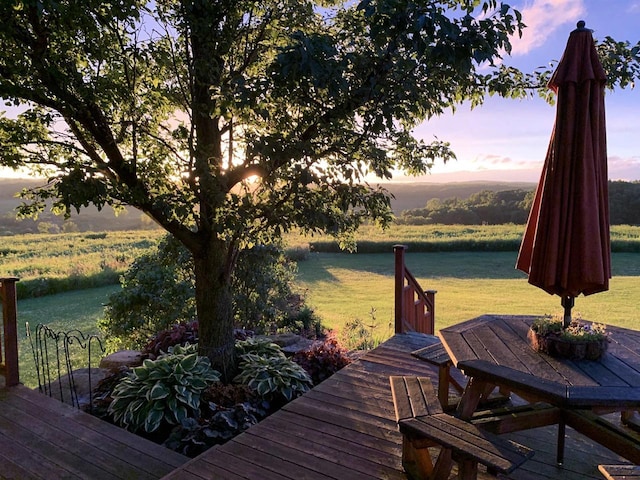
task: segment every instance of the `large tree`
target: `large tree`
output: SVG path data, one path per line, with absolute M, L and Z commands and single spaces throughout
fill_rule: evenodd
M 510 51 L 509 37 L 522 29 L 520 14 L 495 1 L 481 1 L 326 0 L 2 0 L 0 10 L 0 97 L 23 109 L 17 118 L 0 117 L 0 164 L 13 167 L 29 167 L 50 180 L 29 193 L 22 213 L 36 213 L 51 198 L 56 210 L 67 213 L 88 205 L 132 206 L 142 210 L 187 247 L 194 259 L 201 354 L 208 355 L 219 370 L 230 372 L 234 366 L 230 280 L 239 251 L 296 227 L 309 231 L 328 231 L 345 240 L 366 217 L 385 223 L 391 219 L 387 192 L 364 182 L 367 174 L 389 179 L 393 168 L 416 174 L 426 172 L 437 158 L 447 159 L 453 156 L 445 142 L 423 143 L 410 134 L 416 124 L 466 100 L 479 105 L 486 94 L 523 95 L 528 79 L 515 70 L 492 66 L 502 53 Z

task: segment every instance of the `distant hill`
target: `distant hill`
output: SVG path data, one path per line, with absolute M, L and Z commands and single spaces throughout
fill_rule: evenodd
M 126 212 L 116 217 L 111 208 L 107 207 L 100 211 L 92 207 L 81 210 L 80 214 L 72 214 L 70 221 L 65 223 L 62 217 L 56 216 L 47 211 L 40 215 L 38 220 L 15 221 L 15 209 L 22 201 L 15 195 L 24 188 L 31 188 L 42 184 L 42 181 L 31 179 L 18 179 L 0 178 L 0 235 L 38 232 L 45 228 L 67 229 L 81 231 L 97 231 L 146 229 L 155 227 L 148 218 L 136 209 L 128 208 Z M 484 182 L 437 183 L 415 182 L 382 183 L 383 187 L 393 195 L 391 202 L 394 213 L 398 214 L 405 210 L 424 207 L 430 199 L 466 198 L 475 193 L 485 190 L 499 191 L 536 188 L 534 183 Z
M 471 195 L 486 190 L 494 191 L 496 192 L 501 191 L 522 189 L 523 190 L 532 190 L 536 188 L 536 183 L 514 182 L 493 182 L 473 181 L 475 182 L 443 183 L 411 182 L 385 183 L 381 185 L 395 197 L 391 201 L 392 208 L 395 214 L 399 214 L 405 210 L 424 207 L 429 200 L 436 198 L 440 200 L 452 198 L 466 199 Z
M 113 210 L 108 206 L 99 211 L 93 206 L 81 210 L 79 215 L 73 212 L 70 219 L 65 222 L 64 217 L 52 214 L 49 210 L 45 210 L 37 219 L 16 220 L 16 209 L 23 201 L 16 196 L 22 189 L 36 187 L 43 184 L 43 180 L 0 178 L 0 235 L 5 235 L 31 233 L 55 233 L 59 231 L 103 231 L 136 230 L 159 228 L 143 213 L 130 207 L 123 212 L 116 216 Z

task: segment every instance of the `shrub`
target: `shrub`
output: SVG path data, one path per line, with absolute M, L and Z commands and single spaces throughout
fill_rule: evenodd
M 170 347 L 181 346 L 188 344 L 195 345 L 198 341 L 198 321 L 188 322 L 182 321 L 156 334 L 153 337 L 142 350 L 143 355 L 153 360 L 163 354 L 168 352 Z
M 290 332 L 299 334 L 311 338 L 321 337 L 324 329 L 320 320 L 315 314 L 314 310 L 304 304 L 304 302 L 298 295 L 296 301 L 293 297 L 290 301 L 289 315 L 283 318 L 278 327 L 278 331 L 283 332 Z M 295 304 L 297 300 L 297 305 L 291 305 L 292 301 Z
M 341 347 L 335 337 L 331 336 L 321 342 L 316 342 L 309 350 L 297 351 L 291 359 L 306 370 L 312 379 L 315 386 L 325 380 L 342 368 L 349 364 L 351 360 L 348 356 L 346 350 Z
M 105 317 L 98 323 L 108 339 L 107 348 L 111 351 L 121 348 L 135 349 L 144 346 L 154 334 L 181 322 L 190 323 L 196 319 L 194 291 L 193 264 L 189 251 L 168 235 L 155 249 L 136 260 L 122 278 L 120 291 L 110 296 L 105 309 Z M 275 332 L 289 321 L 298 322 L 296 318 L 301 305 L 299 297 L 291 293 L 296 264 L 286 258 L 280 244 L 253 247 L 240 253 L 232 278 L 233 305 L 235 322 L 240 327 L 264 333 Z
M 263 357 L 252 353 L 248 353 L 241 356 L 239 365 L 240 373 L 235 377 L 234 382 L 246 385 L 255 390 L 258 395 L 270 401 L 289 401 L 309 390 L 313 385 L 311 378 L 303 368 L 291 360 L 283 356 L 275 356 Z
M 259 245 L 241 252 L 233 275 L 232 282 L 234 298 L 234 312 L 236 324 L 242 328 L 248 328 L 260 333 L 273 333 L 278 329 L 283 320 L 290 315 L 289 306 L 296 269 L 296 264 L 285 257 L 281 242 L 264 245 Z
M 143 365 L 133 369 L 131 373 L 118 384 L 113 391 L 109 412 L 113 417 L 115 422 L 134 432 L 141 429 L 149 433 L 157 430 L 164 425 L 176 425 L 189 416 L 198 418 L 201 393 L 212 383 L 220 380 L 220 374 L 211 368 L 209 358 L 198 356 L 194 351 L 193 346 L 181 347 L 171 347 L 169 354 L 160 356 L 157 360 L 144 360 Z
M 106 333 L 108 350 L 112 351 L 121 348 L 133 349 L 142 347 L 155 333 L 168 328 L 175 323 L 193 321 L 195 317 L 194 283 L 192 277 L 192 261 L 189 252 L 178 244 L 171 236 L 167 236 L 159 244 L 156 250 L 149 252 L 135 260 L 131 266 L 123 276 L 121 282 L 122 289 L 109 297 L 105 310 L 105 318 L 99 321 L 99 327 Z
M 367 325 L 362 319 L 357 318 L 352 321 L 346 322 L 344 327 L 340 334 L 341 343 L 351 350 L 370 350 L 378 346 L 384 339 L 389 337 L 393 331 L 393 325 L 390 323 L 386 325 L 386 328 L 377 321 L 375 308 L 372 308 L 369 314 L 371 318 Z

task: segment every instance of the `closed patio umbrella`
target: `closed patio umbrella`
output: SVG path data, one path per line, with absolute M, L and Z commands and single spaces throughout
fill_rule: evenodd
M 608 290 L 611 277 L 606 139 L 604 99 L 605 73 L 598 58 L 591 30 L 585 28 L 584 22 L 578 22 L 578 28 L 571 32 L 564 54 L 548 85 L 557 95 L 557 107 L 555 123 L 543 168 L 517 259 L 516 268 L 527 273 L 529 283 L 561 297 L 564 310 L 564 325 L 569 326 L 575 296 L 586 295 Z

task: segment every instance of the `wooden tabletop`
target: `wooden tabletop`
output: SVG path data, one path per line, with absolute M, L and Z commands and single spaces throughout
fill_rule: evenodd
M 538 390 L 553 403 L 562 403 L 577 407 L 617 404 L 624 406 L 640 406 L 640 331 L 607 326 L 610 341 L 608 350 L 598 361 L 584 360 L 572 360 L 557 358 L 536 351 L 531 347 L 527 338 L 529 327 L 536 317 L 532 316 L 485 315 L 441 330 L 439 336 L 457 368 L 471 372 L 472 376 L 493 376 Z

